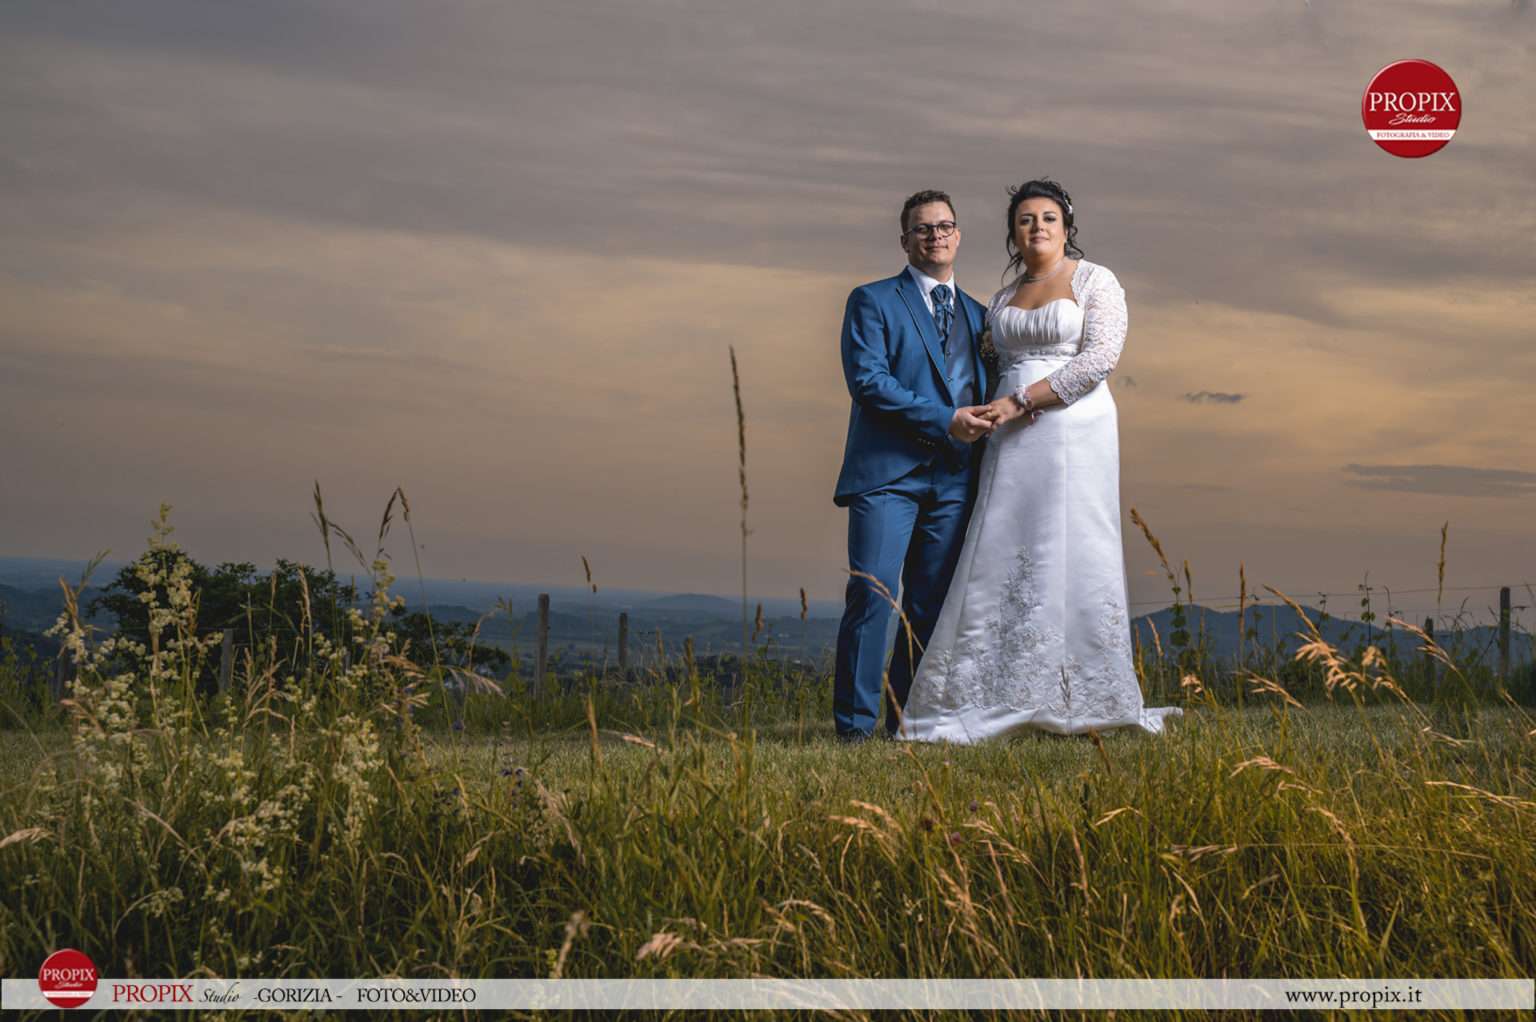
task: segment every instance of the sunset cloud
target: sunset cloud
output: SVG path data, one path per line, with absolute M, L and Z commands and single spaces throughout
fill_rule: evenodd
M 1345 472 L 1358 478 L 1349 481 L 1362 488 L 1473 497 L 1518 497 L 1536 495 L 1536 472 L 1492 469 L 1446 465 L 1367 465 L 1351 464 L 1344 467 Z

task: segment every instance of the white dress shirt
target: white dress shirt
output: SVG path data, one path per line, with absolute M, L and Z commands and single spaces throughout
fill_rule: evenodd
M 931 316 L 934 310 L 934 305 L 931 292 L 934 287 L 940 284 L 945 284 L 950 288 L 952 296 L 951 300 L 958 314 L 958 293 L 954 281 L 953 272 L 948 280 L 941 281 L 931 277 L 910 263 L 906 266 L 907 271 L 918 286 Z

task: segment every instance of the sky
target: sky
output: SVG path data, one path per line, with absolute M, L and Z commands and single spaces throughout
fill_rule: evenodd
M 1366 581 L 1409 617 L 1435 611 L 1441 524 L 1449 522 L 1443 610 L 1485 615 L 1503 584 L 1526 606 L 1536 577 L 1536 396 L 1536 174 L 1536 14 L 1527 0 L 1451 3 L 1131 3 L 641 2 L 9 0 L 0 19 L 0 555 L 133 557 L 165 501 L 182 546 L 203 562 L 325 559 L 310 513 L 316 481 L 332 518 L 369 537 L 396 486 L 407 494 L 426 576 L 581 585 L 585 556 L 599 586 L 726 593 L 741 591 L 741 502 L 730 348 L 740 363 L 748 487 L 748 585 L 755 595 L 837 599 L 846 580 L 846 513 L 831 503 L 850 409 L 837 345 L 848 290 L 901 269 L 897 216 L 907 193 L 936 186 L 953 195 L 961 227 L 958 284 L 984 302 L 1002 282 L 1007 187 L 1043 175 L 1072 192 L 1082 248 L 1123 282 L 1132 325 L 1111 386 L 1120 412 L 1122 509 L 1133 610 L 1166 603 L 1169 583 L 1128 513 L 1136 507 L 1203 603 L 1268 586 L 1350 610 Z M 1361 92 L 1380 66 L 1411 56 L 1435 61 L 1455 79 L 1465 107 L 1457 137 L 1436 155 L 1408 161 L 1377 149 L 1360 123 Z M 398 518 L 389 548 L 403 575 L 416 566 Z

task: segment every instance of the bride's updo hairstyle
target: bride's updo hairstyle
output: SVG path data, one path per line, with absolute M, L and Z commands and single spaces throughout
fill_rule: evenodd
M 1041 197 L 1053 200 L 1061 209 L 1067 232 L 1065 255 L 1070 258 L 1081 259 L 1084 254 L 1076 243 L 1077 231 L 1074 212 L 1070 197 L 1064 188 L 1056 182 L 1048 179 L 1035 179 L 1009 189 L 1010 201 L 1006 217 L 1005 251 L 1010 255 L 1010 260 L 1002 274 L 1005 279 L 1022 269 L 1023 257 L 1014 244 L 1014 223 L 1018 208 L 1023 201 L 1030 198 Z

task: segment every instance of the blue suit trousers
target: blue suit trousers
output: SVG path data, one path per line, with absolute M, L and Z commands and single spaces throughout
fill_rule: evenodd
M 968 451 L 960 457 L 941 456 L 886 485 L 848 499 L 850 577 L 838 635 L 834 684 L 834 716 L 837 733 L 846 738 L 872 735 L 885 688 L 887 639 L 897 591 L 909 628 L 899 623 L 889 668 L 885 726 L 888 733 L 894 733 L 922 652 L 932 633 L 962 547 L 975 485 L 975 460 Z

